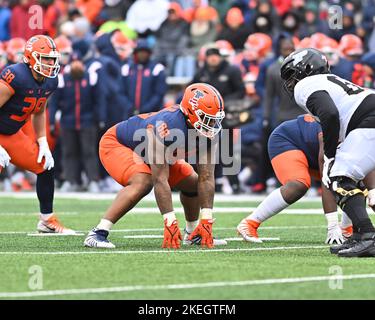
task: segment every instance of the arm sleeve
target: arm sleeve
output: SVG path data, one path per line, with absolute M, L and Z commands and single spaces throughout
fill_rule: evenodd
M 306 104 L 306 106 L 310 112 L 319 118 L 322 129 L 324 142 L 324 152 L 327 157 L 331 158 L 335 156 L 338 143 L 340 128 L 339 112 L 334 102 L 330 96 L 326 91 L 321 90 L 315 92 L 308 97 Z

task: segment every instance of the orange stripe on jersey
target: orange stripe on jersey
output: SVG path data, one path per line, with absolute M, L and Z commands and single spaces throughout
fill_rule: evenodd
M 1 83 L 7 86 L 10 91 L 11 91 L 12 95 L 16 94 L 15 93 L 15 90 L 8 84 L 10 83 L 8 83 L 2 79 L 0 79 L 0 83 Z

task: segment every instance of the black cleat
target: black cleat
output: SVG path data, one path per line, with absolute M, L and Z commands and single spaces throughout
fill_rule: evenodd
M 353 246 L 347 249 L 340 250 L 338 253 L 339 258 L 340 257 L 375 257 L 375 233 L 371 232 L 372 233 L 365 233 L 361 235 L 361 240 L 356 241 Z
M 355 243 L 361 239 L 361 235 L 357 233 L 354 233 L 354 234 L 342 243 L 343 244 L 335 245 L 331 246 L 330 249 L 331 254 L 339 254 L 337 253 L 341 250 L 349 249 L 355 245 Z

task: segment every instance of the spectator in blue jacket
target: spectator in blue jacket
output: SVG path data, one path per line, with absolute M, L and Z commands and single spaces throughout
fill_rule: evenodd
M 90 66 L 88 68 L 90 72 L 101 72 L 106 79 L 105 82 L 105 86 L 103 89 L 105 93 L 107 106 L 106 125 L 106 129 L 128 118 L 128 114 L 126 106 L 127 105 L 127 101 L 122 89 L 121 82 L 121 67 L 128 61 L 128 57 L 124 56 L 118 51 L 116 51 L 115 47 L 121 47 L 120 45 L 116 45 L 115 39 L 122 34 L 118 29 L 110 33 L 106 33 L 97 38 L 95 44 L 100 56 L 93 61 L 90 61 Z M 93 62 L 97 62 L 93 65 L 91 65 Z
M 97 143 L 98 127 L 102 127 L 105 121 L 106 112 L 105 107 L 105 97 L 103 94 L 103 84 L 98 77 L 94 77 L 90 75 L 81 59 L 76 52 L 73 56 L 73 60 L 69 65 L 65 67 L 63 75 L 59 77 L 59 81 L 58 88 L 50 99 L 49 105 L 51 129 L 55 123 L 56 113 L 59 109 L 61 113 L 60 125 L 61 131 L 62 160 L 64 171 L 65 181 L 62 187 L 63 191 L 77 191 L 80 183 L 81 167 L 83 166 L 89 181 L 88 188 L 89 192 L 99 192 L 98 182 L 99 178 L 98 151 Z
M 10 35 L 9 24 L 11 16 L 11 11 L 8 7 L 6 1 L 0 1 L 0 41 L 6 41 L 10 39 Z
M 152 50 L 146 39 L 139 39 L 133 53 L 133 59 L 123 65 L 121 70 L 122 80 L 122 90 L 126 98 L 126 106 L 129 117 L 135 114 L 151 112 L 160 110 L 163 106 L 164 99 L 167 89 L 165 70 L 165 67 L 161 64 L 151 60 Z

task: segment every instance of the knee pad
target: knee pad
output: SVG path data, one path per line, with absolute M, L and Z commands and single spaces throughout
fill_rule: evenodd
M 337 204 L 343 209 L 347 200 L 351 197 L 361 193 L 364 197 L 367 197 L 368 192 L 364 185 L 361 181 L 357 182 L 352 179 L 348 177 L 342 176 L 332 178 L 331 189 L 334 193 Z
M 196 192 L 191 192 L 181 191 L 182 194 L 187 197 L 194 198 L 192 197 L 197 197 L 198 195 L 198 193 Z

